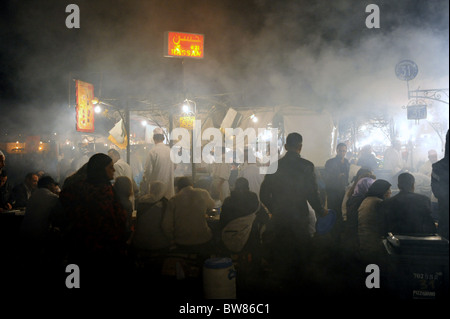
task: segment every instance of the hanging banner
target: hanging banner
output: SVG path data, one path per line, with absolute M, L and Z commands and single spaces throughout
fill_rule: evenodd
M 76 130 L 82 132 L 94 132 L 94 107 L 92 103 L 92 99 L 94 98 L 94 88 L 92 84 L 88 83 L 78 80 L 76 80 Z
M 165 33 L 164 42 L 164 56 L 167 57 L 193 58 L 200 59 L 204 58 L 204 34 L 186 33 L 169 31 Z
M 127 134 L 125 128 L 125 126 L 122 119 L 120 121 L 116 123 L 114 127 L 109 131 L 110 136 L 109 134 L 108 140 L 109 140 L 121 149 L 126 149 L 127 147 L 128 141 Z

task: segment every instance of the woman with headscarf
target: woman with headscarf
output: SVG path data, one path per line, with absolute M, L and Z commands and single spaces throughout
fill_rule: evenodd
M 102 285 L 106 283 L 98 280 L 100 275 L 107 281 L 109 273 L 115 273 L 111 280 L 116 280 L 120 274 L 116 271 L 122 271 L 125 264 L 126 248 L 126 214 L 111 183 L 114 177 L 114 170 L 112 158 L 104 154 L 98 153 L 89 158 L 86 169 L 86 178 L 77 181 L 62 190 L 60 199 L 66 214 L 67 224 L 68 262 L 79 265 L 80 271 L 89 279 L 83 281 L 89 284 L 89 280 L 97 281 Z
M 385 234 L 383 233 L 384 225 L 384 221 L 378 209 L 381 202 L 391 196 L 391 184 L 385 180 L 381 179 L 378 179 L 369 187 L 364 199 L 358 209 L 358 226 L 359 248 L 360 257 L 363 262 L 369 264 L 373 263 L 377 264 L 380 259 L 382 251 L 383 251 L 382 238 Z
M 353 193 L 349 198 L 346 204 L 347 210 L 347 220 L 345 224 L 345 228 L 344 237 L 346 238 L 347 248 L 352 255 L 356 252 L 359 246 L 358 231 L 358 210 L 361 204 L 365 198 L 367 192 L 369 188 L 375 181 L 375 179 L 371 177 L 363 177 L 358 181 L 353 189 Z
M 341 206 L 343 222 L 347 220 L 347 202 L 350 197 L 352 197 L 353 194 L 356 186 L 359 181 L 360 180 L 365 177 L 370 177 L 375 180 L 377 178 L 376 177 L 370 169 L 360 168 L 357 172 L 355 176 L 353 177 L 352 182 L 346 189 L 346 192 L 342 202 L 342 208 Z

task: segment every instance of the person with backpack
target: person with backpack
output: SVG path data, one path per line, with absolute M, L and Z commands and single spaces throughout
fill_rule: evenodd
M 260 202 L 256 193 L 250 191 L 249 182 L 245 177 L 240 177 L 236 179 L 234 188 L 229 196 L 225 198 L 220 216 L 219 226 L 220 232 L 220 246 L 222 253 L 229 255 L 235 261 L 238 274 L 237 278 L 238 284 L 241 288 L 241 292 L 252 287 L 258 282 L 263 275 L 264 270 L 263 265 L 263 261 L 265 257 L 265 248 L 263 244 L 263 237 L 267 224 L 270 220 L 270 216 L 266 207 Z
M 256 193 L 250 191 L 248 179 L 241 177 L 236 180 L 234 189 L 229 197 L 224 200 L 220 217 L 221 241 L 224 247 L 229 251 L 233 253 L 239 253 L 243 251 L 257 253 L 261 245 L 261 239 L 264 226 L 270 218 L 266 207 L 260 202 Z

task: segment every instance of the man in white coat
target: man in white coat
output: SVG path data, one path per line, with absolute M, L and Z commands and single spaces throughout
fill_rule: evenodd
M 391 177 L 390 175 L 391 178 L 397 174 L 404 168 L 404 164 L 402 159 L 401 150 L 401 145 L 400 141 L 396 140 L 394 140 L 392 144 L 393 145 L 388 148 L 387 148 L 384 154 L 384 169 L 390 171 Z
M 259 168 L 257 163 L 253 162 L 253 158 L 254 160 L 256 155 L 248 153 L 253 153 L 253 150 L 246 148 L 244 151 L 244 163 L 240 166 L 239 170 L 238 177 L 243 177 L 247 179 L 249 183 L 249 187 L 252 192 L 256 193 L 259 199 L 260 187 L 264 179 L 264 174 L 260 174 Z M 249 155 L 251 156 L 250 159 L 252 160 L 249 160 Z
M 171 159 L 169 146 L 164 144 L 165 137 L 162 129 L 158 127 L 154 129 L 153 133 L 154 147 L 149 151 L 144 168 L 144 173 L 142 182 L 144 187 L 141 187 L 142 195 L 148 192 L 148 188 L 151 182 L 156 181 L 161 181 L 165 184 L 166 188 L 164 195 L 168 200 L 175 194 L 174 187 L 174 165 Z
M 224 199 L 230 196 L 230 190 L 229 179 L 231 175 L 231 169 L 232 167 L 230 163 L 225 162 L 226 155 L 225 154 L 226 150 L 224 146 L 222 149 L 222 157 L 221 161 L 216 162 L 212 164 L 211 176 L 212 178 L 212 196 L 214 200 L 220 200 L 221 203 L 223 203 Z
M 121 176 L 125 176 L 129 178 L 132 184 L 133 191 L 130 200 L 132 203 L 133 211 L 135 207 L 135 198 L 137 195 L 138 191 L 138 187 L 133 177 L 133 175 L 131 167 L 127 162 L 122 159 L 119 152 L 115 149 L 109 149 L 108 152 L 108 156 L 110 156 L 113 161 L 114 165 L 115 172 L 114 173 L 114 179 Z

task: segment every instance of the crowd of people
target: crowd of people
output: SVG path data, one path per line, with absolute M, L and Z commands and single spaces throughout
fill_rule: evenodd
M 51 176 L 28 173 L 23 182 L 13 188 L 8 184 L 6 158 L 0 151 L 0 210 L 24 209 L 25 213 L 20 229 L 20 239 L 23 249 L 22 262 L 37 263 L 43 267 L 54 270 L 48 263 L 76 264 L 83 270 L 84 286 L 111 287 L 111 277 L 115 286 L 129 283 L 132 271 L 143 256 L 160 255 L 185 252 L 197 254 L 201 260 L 214 256 L 244 256 L 251 265 L 252 275 L 267 281 L 273 294 L 289 294 L 300 289 L 311 291 L 328 274 L 333 277 L 330 268 L 351 265 L 343 272 L 360 271 L 363 264 L 381 264 L 384 250 L 381 239 L 389 233 L 422 235 L 437 234 L 448 239 L 448 131 L 444 158 L 437 162 L 436 153 L 430 152 L 430 165 L 423 167 L 423 173 L 428 174 L 432 194 L 426 196 L 415 192 L 416 179 L 413 173 L 401 170 L 395 144 L 384 158 L 393 165 L 387 166 L 400 192 L 391 197 L 393 180 L 376 178 L 370 150 L 365 150 L 360 159 L 358 172 L 352 178 L 346 143 L 337 144 L 336 157 L 328 160 L 321 175 L 323 182 L 322 187 L 315 164 L 300 156 L 304 139 L 297 132 L 287 135 L 285 147 L 286 152 L 279 160 L 275 174 L 260 175 L 257 164 L 248 162 L 250 150 L 246 149 L 245 161 L 230 187 L 231 163 L 212 163 L 207 178 L 196 181 L 187 176 L 174 177 L 175 164 L 170 160 L 170 147 L 164 143 L 165 138 L 162 129 L 155 129 L 153 136 L 155 146 L 148 152 L 142 179 L 138 185 L 134 179 L 130 165 L 120 158 L 120 153 L 115 149 L 93 155 L 74 173 L 66 178 L 61 185 Z M 439 214 L 433 216 L 433 197 Z M 327 279 L 324 284 L 337 284 Z

